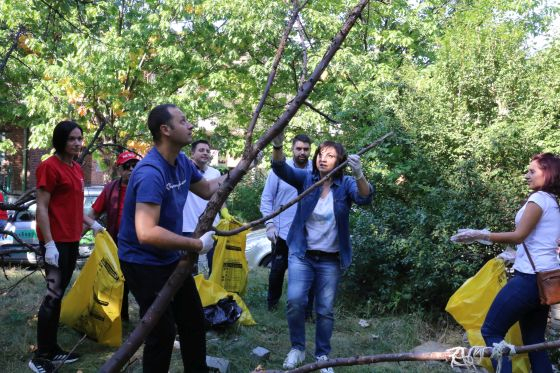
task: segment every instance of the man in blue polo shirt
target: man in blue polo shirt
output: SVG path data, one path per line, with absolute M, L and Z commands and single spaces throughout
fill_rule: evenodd
M 156 107 L 148 114 L 148 126 L 154 141 L 154 146 L 135 168 L 130 178 L 126 194 L 121 224 L 118 237 L 119 243 L 118 251 L 122 270 L 129 287 L 140 307 L 140 316 L 143 317 L 174 270 L 182 255 L 181 251 L 185 250 L 204 255 L 213 247 L 213 231 L 209 231 L 199 238 L 182 237 L 182 211 L 189 190 L 205 199 L 209 199 L 224 179 L 225 175 L 212 180 L 205 180 L 180 149 L 192 142 L 192 124 L 188 122 L 179 108 L 171 104 L 164 104 Z M 192 276 L 187 276 L 157 324 L 145 340 L 143 356 L 143 373 L 168 372 L 175 335 L 179 334 L 182 358 L 185 372 L 209 372 L 206 363 L 206 346 L 202 305 Z

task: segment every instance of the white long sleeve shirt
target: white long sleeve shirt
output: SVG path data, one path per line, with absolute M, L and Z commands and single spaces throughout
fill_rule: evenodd
M 274 172 L 270 171 L 267 178 L 262 194 L 261 199 L 260 210 L 263 217 L 268 215 L 277 210 L 283 205 L 297 197 L 298 194 L 295 188 L 278 178 Z M 272 221 L 277 229 L 280 238 L 286 240 L 290 228 L 297 209 L 297 204 L 295 204 L 267 222 Z M 295 169 L 293 159 L 290 159 L 285 162 Z M 305 169 L 312 170 L 312 162 L 309 160 Z

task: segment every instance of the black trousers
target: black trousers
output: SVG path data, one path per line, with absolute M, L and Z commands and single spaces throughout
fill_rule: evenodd
M 286 241 L 278 237 L 276 243 L 277 244 L 272 244 L 272 253 L 271 268 L 269 276 L 269 284 L 267 301 L 269 309 L 276 307 L 282 294 L 285 273 L 288 267 L 288 260 L 289 250 Z M 311 317 L 313 310 L 314 292 L 312 287 L 310 291 L 307 306 L 305 312 L 306 318 Z
M 57 334 L 60 316 L 61 306 L 61 301 L 74 271 L 78 255 L 79 242 L 65 243 L 55 242 L 59 253 L 58 267 L 53 266 L 45 263 L 47 291 L 39 309 L 37 331 L 37 346 L 36 356 L 48 355 L 54 352 L 59 348 L 57 342 Z M 44 257 L 45 249 L 41 243 L 41 252 Z
M 175 337 L 178 331 L 184 370 L 184 372 L 209 372 L 206 363 L 206 345 L 204 325 L 204 316 L 201 301 L 193 277 L 188 276 L 154 328 L 146 338 L 143 355 L 143 373 L 155 373 L 168 372 Z M 130 290 L 138 303 L 140 308 L 140 317 L 144 316 L 175 268 L 177 263 L 164 266 L 154 266 L 137 264 L 121 261 L 121 268 Z

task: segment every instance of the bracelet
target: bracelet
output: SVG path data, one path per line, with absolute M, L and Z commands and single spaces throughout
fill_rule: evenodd
M 278 146 L 277 146 L 273 144 L 273 146 L 272 144 L 274 150 L 279 150 L 283 148 L 283 147 L 282 145 Z

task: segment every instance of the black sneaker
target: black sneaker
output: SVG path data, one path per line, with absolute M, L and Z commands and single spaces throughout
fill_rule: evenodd
M 72 352 L 73 353 L 67 352 L 65 351 L 59 348 L 59 349 L 54 352 L 50 354 L 49 359 L 53 364 L 63 364 L 72 363 L 78 360 L 80 356 L 79 354 Z
M 43 358 L 34 358 L 30 360 L 28 365 L 31 370 L 36 373 L 50 373 L 55 371 L 55 367 L 50 360 Z

